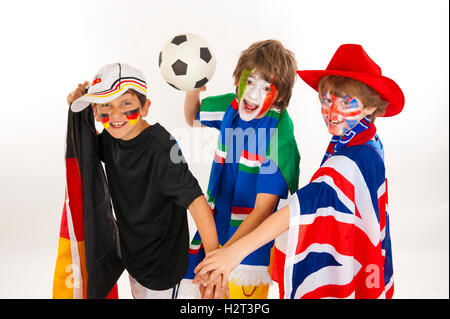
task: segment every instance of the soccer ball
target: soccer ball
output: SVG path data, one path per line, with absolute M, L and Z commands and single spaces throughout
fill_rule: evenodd
M 205 40 L 196 35 L 187 33 L 178 35 L 174 37 L 166 43 L 159 54 L 159 66 L 162 76 L 167 83 L 178 90 L 188 91 L 200 88 L 206 84 L 212 77 L 214 73 L 216 65 L 216 59 L 213 52 Z

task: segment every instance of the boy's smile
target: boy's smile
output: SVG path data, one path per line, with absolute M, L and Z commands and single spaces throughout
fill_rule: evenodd
M 148 99 L 144 106 L 141 107 L 139 100 L 134 94 L 129 93 L 125 93 L 111 102 L 100 104 L 96 104 L 94 107 L 94 113 L 97 121 L 100 121 L 108 132 L 115 138 L 119 139 L 128 140 L 135 137 L 144 129 L 148 127 L 148 123 L 141 119 L 142 117 L 147 115 L 150 102 Z
M 249 102 L 244 98 L 242 102 L 243 104 L 243 110 L 248 113 L 251 113 L 255 111 L 259 106 L 258 104 L 254 104 L 250 102 Z
M 238 97 L 239 101 L 239 114 L 242 119 L 246 121 L 249 121 L 255 118 L 260 118 L 265 115 L 274 102 L 277 94 L 277 88 L 271 83 L 266 81 L 260 77 L 258 73 L 246 69 L 242 73 L 238 89 L 239 95 Z

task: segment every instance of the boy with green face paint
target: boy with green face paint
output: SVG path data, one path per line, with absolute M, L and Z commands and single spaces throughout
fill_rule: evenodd
M 269 40 L 255 43 L 242 53 L 233 74 L 237 93 L 205 98 L 200 102 L 199 93 L 203 89 L 186 93 L 185 106 L 185 117 L 189 126 L 207 126 L 221 130 L 211 170 L 207 194 L 208 202 L 214 215 L 219 241 L 222 246 L 228 246 L 254 229 L 277 209 L 279 198 L 287 198 L 289 192 L 293 192 L 298 188 L 299 166 L 300 157 L 293 132 L 293 125 L 286 109 L 290 99 L 297 69 L 294 55 L 283 47 L 279 41 Z M 267 298 L 269 285 L 271 280 L 268 270 L 270 262 L 271 242 L 247 257 L 229 278 L 229 298 L 250 299 Z M 195 234 L 190 246 L 189 267 L 180 289 L 180 295 L 186 297 L 199 297 L 197 287 L 193 287 L 191 281 L 194 277 L 194 268 L 205 256 L 199 235 Z M 207 298 L 212 297 L 214 286 L 200 288 L 201 296 Z

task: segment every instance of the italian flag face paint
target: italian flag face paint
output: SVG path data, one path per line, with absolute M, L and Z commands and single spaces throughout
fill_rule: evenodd
M 137 108 L 137 109 L 125 112 L 124 113 L 124 114 L 127 118 L 128 119 L 130 124 L 132 125 L 136 125 L 139 119 L 140 114 L 139 112 L 139 108 Z
M 248 77 L 252 74 L 252 70 L 244 69 L 240 77 L 240 80 L 238 88 L 238 99 L 240 105 L 241 100 L 247 85 L 247 81 Z
M 257 73 L 252 70 L 245 69 L 242 73 L 240 79 L 238 89 L 239 113 L 241 118 L 246 121 L 249 121 L 262 115 L 272 106 L 276 98 L 278 92 L 275 86 L 261 78 Z

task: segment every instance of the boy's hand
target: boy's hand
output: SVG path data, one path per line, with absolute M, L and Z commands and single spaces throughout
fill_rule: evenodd
M 218 277 L 209 283 L 205 288 L 206 289 L 204 293 L 202 298 L 205 299 L 223 299 L 224 297 L 229 300 L 229 294 L 228 283 L 225 284 L 225 286 L 221 286 L 222 282 L 222 278 L 223 277 L 219 276 Z
M 231 246 L 218 249 L 208 253 L 206 255 L 202 262 L 198 264 L 194 271 L 199 278 L 203 278 L 205 274 L 209 274 L 209 279 L 202 285 L 208 285 L 216 280 L 221 278 L 222 283 L 221 286 L 224 287 L 228 284 L 228 277 L 232 270 L 238 266 L 245 256 L 235 246 L 231 245 Z
M 69 94 L 67 97 L 67 101 L 69 106 L 71 105 L 73 101 L 74 101 L 85 94 L 86 94 L 87 91 L 86 88 L 89 84 L 89 83 L 90 82 L 86 81 L 82 84 L 78 84 L 77 88 L 70 93 Z
M 229 293 L 228 282 L 225 286 L 221 286 L 222 280 L 221 276 L 219 276 L 214 280 L 210 281 L 209 278 L 209 273 L 200 276 L 197 273 L 194 279 L 193 283 L 201 282 L 199 287 L 202 299 L 213 299 L 211 298 L 218 299 L 229 298 Z M 208 282 L 209 281 L 209 284 L 205 284 Z
M 186 91 L 189 92 L 199 92 L 206 91 L 206 86 L 203 86 L 197 89 L 195 89 L 191 91 Z

